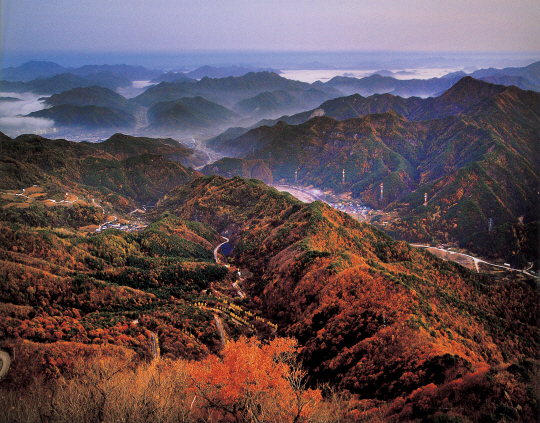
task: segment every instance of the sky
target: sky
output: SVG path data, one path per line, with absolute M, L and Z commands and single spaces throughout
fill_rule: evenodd
M 435 52 L 540 52 L 540 1 L 536 0 L 188 0 L 1 0 L 1 55 L 37 52 L 42 56 L 50 52 L 115 53 L 221 51 L 390 51 Z

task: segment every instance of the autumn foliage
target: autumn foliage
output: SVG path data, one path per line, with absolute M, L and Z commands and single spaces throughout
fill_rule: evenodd
M 201 362 L 192 364 L 192 381 L 198 401 L 193 400 L 197 408 L 207 419 L 217 421 L 259 421 L 292 422 L 305 421 L 313 413 L 314 408 L 321 399 L 320 391 L 305 388 L 306 372 L 300 368 L 295 359 L 296 353 L 296 340 L 278 338 L 265 345 L 253 339 L 242 338 L 238 341 L 228 343 L 222 352 L 222 357 L 210 356 Z
M 335 410 L 332 402 L 323 402 L 320 391 L 305 388 L 305 373 L 296 361 L 296 341 L 278 338 L 264 345 L 253 339 L 242 338 L 228 343 L 219 356 L 211 356 L 201 361 L 155 361 L 150 364 L 139 363 L 121 350 L 107 349 L 96 347 L 80 349 L 75 343 L 69 346 L 83 353 L 80 358 L 69 357 L 69 366 L 60 371 L 57 366 L 64 361 L 59 357 L 52 358 L 51 353 L 29 344 L 19 348 L 24 351 L 30 349 L 44 357 L 48 368 L 57 368 L 56 372 L 38 375 L 35 380 L 2 389 L 0 399 L 7 421 L 42 420 L 51 422 L 90 421 L 111 422 L 115 421 L 210 422 L 294 422 L 327 421 Z M 334 421 L 344 416 L 334 415 Z

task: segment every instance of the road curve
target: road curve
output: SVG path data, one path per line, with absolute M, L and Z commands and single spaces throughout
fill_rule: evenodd
M 218 252 L 221 246 L 229 242 L 229 238 L 225 237 L 222 236 L 222 237 L 225 241 L 217 246 L 214 250 L 214 256 L 215 262 L 219 264 Z
M 10 355 L 6 352 L 2 350 L 0 350 L 0 379 L 2 379 L 7 373 L 9 369 L 11 361 Z

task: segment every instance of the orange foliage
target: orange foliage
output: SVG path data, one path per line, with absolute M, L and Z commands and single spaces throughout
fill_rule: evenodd
M 212 418 L 221 421 L 248 421 L 251 417 L 256 421 L 295 422 L 308 416 L 313 410 L 314 405 L 321 400 L 320 391 L 304 389 L 304 373 L 295 363 L 293 358 L 296 351 L 296 340 L 278 338 L 263 346 L 258 340 L 242 338 L 240 340 L 227 343 L 220 358 L 213 355 L 200 362 L 191 363 L 190 371 L 194 392 L 194 406 L 204 418 Z

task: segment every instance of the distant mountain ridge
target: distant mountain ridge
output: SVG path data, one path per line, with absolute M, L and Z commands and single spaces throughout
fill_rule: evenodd
M 58 74 L 69 73 L 86 78 L 92 75 L 103 73 L 111 73 L 130 81 L 137 80 L 150 80 L 162 74 L 164 72 L 153 70 L 149 70 L 141 66 L 125 65 L 126 64 L 114 65 L 85 65 L 78 68 L 69 67 L 67 68 L 53 62 L 41 61 L 30 61 L 18 67 L 10 67 L 2 69 L 1 78 L 7 81 L 21 81 L 25 82 L 40 78 L 47 78 Z
M 207 66 L 202 66 L 192 71 L 186 73 L 187 77 L 195 79 L 201 79 L 205 77 L 214 78 L 239 77 L 251 72 L 270 72 L 280 74 L 281 71 L 271 68 L 265 68 L 249 67 L 239 66 L 217 67 L 210 66 L 206 65 Z
M 0 81 L 1 90 L 11 92 L 33 92 L 39 94 L 58 94 L 75 88 L 88 87 L 96 85 L 113 90 L 115 90 L 119 87 L 123 87 L 131 85 L 131 81 L 123 78 L 111 73 L 104 73 L 95 74 L 85 77 L 78 76 L 71 73 L 56 74 L 49 77 L 34 79 L 28 82 L 12 81 Z
M 466 76 L 461 78 L 440 96 L 423 99 L 416 97 L 405 98 L 387 93 L 383 94 L 375 94 L 368 97 L 364 97 L 358 94 L 328 100 L 315 109 L 289 116 L 285 116 L 272 120 L 264 120 L 253 126 L 272 125 L 280 121 L 292 124 L 300 124 L 317 115 L 323 115 L 340 120 L 357 117 L 361 117 L 374 113 L 382 113 L 392 110 L 396 112 L 410 120 L 418 121 L 444 117 L 454 115 L 479 113 L 473 109 L 479 106 L 482 101 L 491 99 L 490 94 L 497 94 L 506 91 L 510 92 L 511 88 L 504 85 L 493 84 L 485 81 L 475 79 L 470 76 Z M 520 90 L 522 96 L 530 96 L 525 91 Z
M 239 77 L 230 77 L 215 79 L 204 77 L 200 81 L 174 82 L 170 83 L 164 82 L 148 88 L 145 92 L 132 100 L 144 106 L 149 107 L 159 102 L 175 100 L 179 98 L 200 96 L 224 106 L 229 107 L 240 101 L 257 95 L 266 91 L 287 90 L 300 90 L 307 91 L 313 88 L 311 84 L 290 80 L 270 72 L 251 72 Z M 335 89 L 328 88 L 329 92 L 339 94 Z
M 467 75 L 463 72 L 457 72 L 438 78 L 424 79 L 397 79 L 382 71 L 383 75 L 376 73 L 370 76 L 362 78 L 339 76 L 333 78 L 324 84 L 338 89 L 347 94 L 359 94 L 365 96 L 388 93 L 403 97 L 409 97 L 413 96 L 428 97 L 437 96 L 449 88 L 462 77 Z M 484 69 L 473 72 L 469 75 L 476 79 L 490 78 L 485 81 L 509 85 L 515 85 L 522 89 L 540 91 L 540 61 L 522 68 Z

